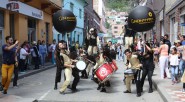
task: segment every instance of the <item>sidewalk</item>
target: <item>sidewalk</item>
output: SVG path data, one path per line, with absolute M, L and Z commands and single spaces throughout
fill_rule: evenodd
M 27 70 L 26 73 L 22 74 L 23 73 L 19 73 L 18 79 L 21 79 L 25 77 L 29 77 L 28 76 L 36 74 L 49 69 L 54 67 L 57 65 L 53 65 L 51 62 L 47 62 L 46 64 L 45 62 L 45 67 L 44 68 L 40 66 L 40 68 L 36 70 L 33 70 L 34 66 L 33 65 L 29 66 L 29 69 L 31 70 Z M 1 79 L 1 74 L 0 76 L 0 81 Z M 14 78 L 13 76 L 12 79 Z
M 160 76 L 160 70 L 158 65 L 156 65 L 156 67 L 154 71 L 153 80 L 154 86 L 161 96 L 164 101 L 165 102 L 185 102 L 185 93 L 184 93 L 180 90 L 182 90 L 182 84 L 181 82 L 176 84 L 172 85 L 171 79 L 165 78 L 166 79 L 161 79 Z M 144 83 L 148 84 L 147 81 Z

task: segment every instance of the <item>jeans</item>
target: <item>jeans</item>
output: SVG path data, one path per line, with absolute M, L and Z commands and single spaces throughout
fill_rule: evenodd
M 176 81 L 176 80 L 178 73 L 178 66 L 171 66 L 171 75 L 172 81 Z
M 183 75 L 184 71 L 185 67 L 184 69 L 185 65 L 185 61 L 181 59 L 179 63 L 179 67 L 181 75 Z
M 25 61 L 27 60 L 23 59 L 21 59 L 19 60 L 20 68 L 21 73 L 22 72 L 26 70 L 26 66 Z
M 148 76 L 149 88 L 152 88 L 152 84 L 153 84 L 152 80 L 153 70 L 143 69 L 143 71 L 141 81 L 141 87 L 143 88 L 144 83 L 146 76 L 147 74 Z
M 14 73 L 13 86 L 17 86 L 17 82 L 18 78 L 19 67 L 14 66 Z
M 45 63 L 46 53 L 41 53 L 41 65 L 44 65 Z
M 54 52 L 52 52 L 52 64 L 53 64 L 57 63 L 55 61 L 54 55 Z
M 39 57 L 33 57 L 34 65 L 35 63 L 35 68 L 33 69 L 39 69 Z

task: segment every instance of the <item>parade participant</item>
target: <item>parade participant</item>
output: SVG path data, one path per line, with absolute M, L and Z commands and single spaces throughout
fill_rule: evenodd
M 135 69 L 136 71 L 135 75 L 136 73 L 136 79 L 135 77 L 136 81 L 136 85 L 137 97 L 140 97 L 141 95 L 141 91 L 140 87 L 141 89 L 140 82 L 140 69 L 142 65 L 141 63 L 140 65 L 140 62 L 138 58 L 138 55 L 132 54 L 132 53 L 128 48 L 126 51 L 125 49 L 125 54 L 127 57 L 127 64 L 126 65 L 128 66 L 130 62 L 131 68 L 131 69 Z M 127 90 L 123 92 L 126 93 L 131 93 L 131 80 L 134 79 L 134 75 L 125 75 L 126 79 L 125 78 L 126 84 L 126 86 Z
M 74 62 L 76 62 L 76 60 L 74 60 L 70 59 L 69 55 L 68 57 L 69 53 L 70 52 L 66 51 L 66 43 L 63 39 L 60 44 L 59 42 L 59 48 L 61 49 L 60 54 L 60 56 L 62 56 L 64 61 L 64 65 L 65 69 L 64 68 L 65 79 L 64 83 L 63 83 L 59 92 L 61 93 L 59 94 L 66 94 L 64 93 L 70 83 L 71 78 L 72 74 L 72 68 L 76 67 L 75 66 L 71 64 Z M 73 89 L 73 86 L 72 87 Z
M 82 58 L 85 57 L 86 53 L 85 55 L 85 52 L 82 47 L 79 47 L 78 54 L 80 59 L 84 59 Z M 81 73 L 81 75 L 82 73 L 81 78 L 83 78 L 87 79 L 88 78 L 87 73 L 85 68 Z M 88 64 L 86 65 L 90 64 L 88 63 L 90 62 L 86 61 Z
M 88 55 L 90 55 L 97 54 L 98 48 L 97 50 L 97 46 L 99 42 L 99 37 L 98 37 L 96 29 L 92 28 L 88 31 L 90 32 L 87 34 L 87 39 L 89 43 L 88 46 L 89 44 L 88 49 Z
M 54 90 L 58 89 L 57 88 L 57 82 L 58 84 L 61 80 L 61 77 L 62 69 L 64 69 L 64 60 L 62 56 L 60 56 L 60 51 L 61 49 L 59 47 L 59 43 L 61 43 L 61 41 L 58 41 L 60 42 L 56 45 L 55 54 L 54 53 L 55 57 L 54 55 L 56 62 L 56 68 L 57 66 L 56 72 L 55 83 Z
M 148 75 L 149 89 L 148 93 L 152 93 L 153 91 L 153 87 L 152 89 L 153 83 L 152 85 L 153 81 L 152 83 L 152 77 L 155 66 L 154 61 L 153 55 L 154 51 L 151 49 L 149 44 L 142 44 L 145 45 L 146 49 L 145 47 L 145 52 L 143 56 L 143 60 L 142 61 L 143 67 L 142 72 L 143 70 L 142 74 L 141 83 L 141 92 L 143 92 L 143 87 L 146 76 L 147 75 Z
M 110 50 L 110 57 L 115 60 L 116 58 L 116 51 L 115 47 L 112 43 L 112 41 L 109 41 L 108 43 L 108 47 Z
M 129 28 L 128 26 L 127 19 L 125 20 L 126 24 L 124 27 L 125 27 L 124 31 L 125 29 L 124 33 L 125 31 L 124 36 L 123 42 L 127 50 L 129 47 L 129 46 L 133 44 L 134 38 L 136 32 Z
M 13 40 L 11 36 L 7 36 L 5 39 L 6 41 L 6 45 L 5 43 L 2 47 L 2 54 L 3 58 L 2 65 L 2 81 L 3 91 L 4 89 L 3 93 L 6 94 L 7 94 L 7 91 L 9 87 L 9 85 L 11 81 L 12 76 L 14 69 L 14 62 L 17 67 L 18 63 L 18 62 L 16 54 L 16 47 L 19 42 L 20 41 L 16 41 L 13 45 Z
M 106 62 L 112 62 L 112 58 L 110 56 L 110 49 L 109 48 L 105 46 L 100 52 L 99 57 L 96 58 L 96 63 L 94 67 L 94 71 L 101 65 Z M 96 89 L 101 91 L 99 92 L 106 92 L 106 90 L 105 86 L 106 86 L 110 87 L 110 83 L 109 80 L 103 83 L 100 83 L 96 77 L 97 76 L 93 76 L 96 78 L 94 80 L 97 84 L 98 82 L 98 88 Z

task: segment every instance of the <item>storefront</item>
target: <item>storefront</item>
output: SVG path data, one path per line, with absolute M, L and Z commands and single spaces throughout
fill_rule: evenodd
M 53 1 L 47 0 L 38 0 L 40 1 L 30 0 L 27 1 L 23 0 L 0 0 L 0 35 L 4 40 L 4 37 L 10 35 L 15 39 L 18 39 L 22 44 L 24 41 L 28 41 L 30 42 L 40 40 L 45 40 L 47 44 L 48 43 L 52 43 L 53 38 L 52 29 L 52 14 L 58 10 L 61 9 L 61 6 L 56 6 L 59 4 L 50 3 Z

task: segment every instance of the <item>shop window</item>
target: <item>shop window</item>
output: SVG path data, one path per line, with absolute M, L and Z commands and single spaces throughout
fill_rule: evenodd
M 117 25 L 116 27 L 115 25 L 114 29 L 118 29 Z
M 36 20 L 34 19 L 28 19 L 28 28 L 36 28 Z
M 118 33 L 118 31 L 114 31 L 114 33 Z

